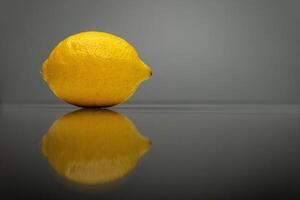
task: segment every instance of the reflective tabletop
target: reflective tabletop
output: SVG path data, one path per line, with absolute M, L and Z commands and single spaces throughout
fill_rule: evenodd
M 0 112 L 0 166 L 1 180 L 0 187 L 2 196 L 21 199 L 27 198 L 46 199 L 206 199 L 298 199 L 300 195 L 300 107 L 279 105 L 247 106 L 222 105 L 202 106 L 127 106 L 108 109 L 81 109 L 74 107 L 50 106 L 2 106 Z

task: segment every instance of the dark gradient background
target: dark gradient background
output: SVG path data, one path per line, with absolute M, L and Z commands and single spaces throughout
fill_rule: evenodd
M 271 103 L 300 103 L 300 58 L 300 25 L 300 0 L 184 0 L 92 0 L 88 1 L 80 0 L 25 1 L 1 0 L 0 13 L 1 32 L 0 63 L 1 67 L 0 80 L 0 98 L 3 103 L 55 103 L 59 102 L 49 90 L 41 78 L 40 71 L 41 63 L 45 60 L 52 49 L 59 41 L 72 34 L 83 31 L 93 30 L 113 33 L 124 38 L 134 45 L 144 61 L 152 67 L 154 75 L 151 79 L 144 83 L 128 103 Z
M 117 199 L 180 199 L 184 200 L 197 199 L 211 200 L 216 199 L 300 199 L 300 45 L 300 1 L 296 0 L 137 0 L 80 0 L 24 1 L 0 0 L 0 172 L 0 197 L 4 199 Z M 132 120 L 140 132 L 152 141 L 152 148 L 139 161 L 136 167 L 129 175 L 118 181 L 107 185 L 98 185 L 91 187 L 73 183 L 58 175 L 41 152 L 41 140 L 53 122 L 61 116 L 78 109 L 62 103 L 52 94 L 42 79 L 40 73 L 41 64 L 59 41 L 72 34 L 89 30 L 102 31 L 119 35 L 134 45 L 144 61 L 152 67 L 154 75 L 143 84 L 127 104 L 112 108 L 122 113 Z

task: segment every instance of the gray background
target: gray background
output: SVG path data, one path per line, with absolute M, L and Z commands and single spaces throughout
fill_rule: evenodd
M 49 90 L 47 86 L 41 79 L 40 70 L 41 64 L 51 50 L 59 41 L 72 34 L 83 31 L 94 30 L 113 33 L 124 38 L 136 47 L 142 59 L 153 68 L 154 76 L 143 84 L 129 102 L 134 103 L 300 103 L 300 63 L 299 56 L 300 22 L 299 1 L 295 0 L 278 1 L 274 0 L 215 0 L 199 1 L 163 0 L 151 1 L 147 0 L 73 1 L 14 1 L 2 0 L 0 7 L 1 38 L 0 61 L 0 99 L 2 103 L 56 103 L 60 102 Z

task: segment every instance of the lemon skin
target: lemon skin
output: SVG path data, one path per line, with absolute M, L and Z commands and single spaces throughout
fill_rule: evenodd
M 42 66 L 42 74 L 43 78 L 47 83 L 49 87 L 57 97 L 68 103 L 83 107 L 107 107 L 119 104 L 127 100 L 136 90 L 141 82 L 147 79 L 152 75 L 152 70 L 139 57 L 135 49 L 125 40 L 117 36 L 108 33 L 100 32 L 83 32 L 71 36 L 63 40 L 53 49 L 48 58 L 44 62 Z

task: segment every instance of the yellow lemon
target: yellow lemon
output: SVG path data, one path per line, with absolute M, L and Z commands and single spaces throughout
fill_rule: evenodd
M 68 179 L 78 183 L 87 184 L 97 184 L 110 182 L 119 179 L 129 173 L 135 166 L 138 160 L 150 147 L 150 141 L 141 135 L 129 119 L 119 113 L 108 110 L 102 110 L 84 109 L 67 114 L 55 121 L 48 131 L 43 137 L 42 142 L 42 151 L 44 155 L 57 172 Z
M 50 88 L 57 97 L 71 104 L 84 107 L 105 107 L 119 104 L 127 100 L 135 91 L 141 82 L 149 78 L 152 74 L 151 69 L 141 60 L 133 47 L 123 39 L 117 36 L 108 33 L 100 32 L 83 32 L 71 36 L 60 42 L 52 51 L 49 57 L 44 62 L 42 66 L 42 72 L 43 78 L 48 84 Z

